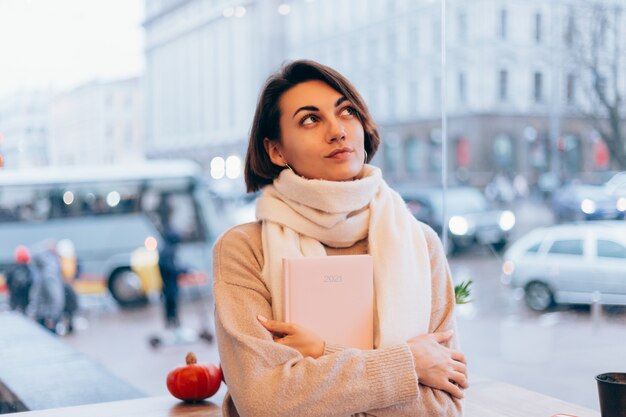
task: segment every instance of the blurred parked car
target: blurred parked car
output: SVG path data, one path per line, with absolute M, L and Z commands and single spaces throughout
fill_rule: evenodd
M 619 172 L 613 175 L 604 185 L 606 192 L 614 196 L 618 197 L 626 197 L 626 171 L 622 171 L 624 172 Z
M 498 251 L 503 250 L 508 242 L 510 232 L 515 224 L 515 216 L 511 211 L 491 209 L 485 196 L 478 190 L 472 187 L 460 186 L 448 188 L 446 192 L 447 200 L 446 206 L 447 216 L 445 229 L 449 237 L 448 253 L 453 253 L 465 248 L 475 245 L 489 245 Z M 443 228 L 443 196 L 441 188 L 422 188 L 418 186 L 395 187 L 406 202 L 408 207 L 417 219 L 429 225 L 442 237 Z
M 584 184 L 570 184 L 560 188 L 554 193 L 552 201 L 552 206 L 555 217 L 559 222 L 568 221 L 589 220 L 623 219 L 626 211 L 626 197 L 620 197 L 609 194 L 603 186 L 590 185 Z
M 504 283 L 524 290 L 526 303 L 532 310 L 543 311 L 557 304 L 591 304 L 594 300 L 594 292 L 601 304 L 626 305 L 626 223 L 618 221 L 601 221 L 590 223 L 582 223 L 552 226 L 533 230 L 514 243 L 505 253 L 502 279 Z

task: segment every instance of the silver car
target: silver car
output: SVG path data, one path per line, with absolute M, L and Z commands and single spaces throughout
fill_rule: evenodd
M 502 281 L 507 284 L 524 290 L 526 304 L 533 310 L 543 311 L 557 304 L 590 304 L 594 302 L 611 305 L 626 305 L 626 221 L 600 221 L 592 223 L 568 224 L 535 229 L 517 241 L 505 252 Z

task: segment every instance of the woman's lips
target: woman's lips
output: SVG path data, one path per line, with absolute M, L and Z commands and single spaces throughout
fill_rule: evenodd
M 344 147 L 346 148 L 341 148 L 333 150 L 333 151 L 326 155 L 326 158 L 334 158 L 339 159 L 345 157 L 350 153 L 354 151 L 350 148 Z

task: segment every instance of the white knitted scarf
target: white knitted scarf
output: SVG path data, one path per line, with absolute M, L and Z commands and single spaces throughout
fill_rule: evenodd
M 256 218 L 262 221 L 262 242 L 265 261 L 262 273 L 265 283 L 271 292 L 273 316 L 282 321 L 282 259 L 288 257 L 311 256 L 326 256 L 324 245 L 339 248 L 349 247 L 368 236 L 369 253 L 373 258 L 378 337 L 374 342 L 376 348 L 404 342 L 412 337 L 427 333 L 429 326 L 431 303 L 431 283 L 429 255 L 425 237 L 420 225 L 407 209 L 401 197 L 386 184 L 378 168 L 366 164 L 362 179 L 351 181 L 310 180 L 300 177 L 288 169 L 283 170 L 271 185 L 266 186 L 256 205 Z

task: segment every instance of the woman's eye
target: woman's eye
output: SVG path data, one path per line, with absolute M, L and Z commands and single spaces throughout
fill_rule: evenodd
M 310 114 L 305 116 L 301 119 L 300 124 L 304 126 L 305 125 L 309 125 L 317 121 L 317 116 L 313 115 L 314 114 Z
M 355 108 L 351 106 L 348 106 L 341 110 L 341 115 L 355 115 L 356 113 L 356 112 Z

